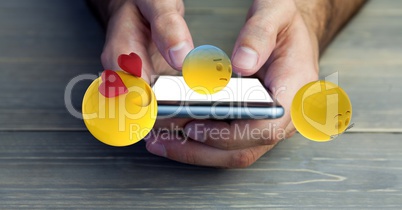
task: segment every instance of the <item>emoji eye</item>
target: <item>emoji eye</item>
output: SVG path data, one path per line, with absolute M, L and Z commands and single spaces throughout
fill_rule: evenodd
M 336 129 L 341 129 L 342 127 L 342 123 L 343 122 L 339 121 L 338 122 L 335 126 Z
M 220 63 L 219 62 L 216 66 L 216 70 L 221 71 L 223 69 L 223 65 Z
M 229 64 L 228 68 L 229 74 L 232 70 L 232 66 L 230 65 Z
M 349 122 L 350 122 L 350 118 L 347 118 L 345 121 L 345 126 L 348 126 Z

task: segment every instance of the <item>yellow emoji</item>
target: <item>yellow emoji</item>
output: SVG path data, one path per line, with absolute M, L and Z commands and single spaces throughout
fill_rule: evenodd
M 298 132 L 308 139 L 315 141 L 328 141 L 333 139 L 333 137 L 343 133 L 349 126 L 352 115 L 352 106 L 348 96 L 345 91 L 335 84 L 327 81 L 316 81 L 307 84 L 300 89 L 296 94 L 293 100 L 291 108 L 291 115 L 292 121 Z
M 189 52 L 184 61 L 182 69 L 183 76 L 186 83 L 192 90 L 201 94 L 212 94 L 218 92 L 224 88 L 228 84 L 232 74 L 232 69 L 231 62 L 228 56 L 220 49 L 214 46 L 210 45 L 203 45 L 196 48 Z
M 157 114 L 157 102 L 154 94 L 150 86 L 141 78 L 141 60 L 136 54 L 132 53 L 129 55 L 121 55 L 119 58 L 119 65 L 127 72 L 119 71 L 105 70 L 100 77 L 93 81 L 85 93 L 82 104 L 82 111 L 84 122 L 91 134 L 104 143 L 113 146 L 127 146 L 136 143 L 145 137 L 152 129 L 156 120 Z

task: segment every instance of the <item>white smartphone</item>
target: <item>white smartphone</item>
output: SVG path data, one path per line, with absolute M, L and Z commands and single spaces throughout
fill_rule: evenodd
M 158 105 L 158 118 L 184 118 L 207 119 L 271 119 L 283 117 L 284 112 L 283 107 L 274 100 L 257 78 L 231 78 L 227 86 L 217 93 L 206 95 L 197 93 L 187 86 L 182 76 L 159 76 L 152 87 L 156 97 Z

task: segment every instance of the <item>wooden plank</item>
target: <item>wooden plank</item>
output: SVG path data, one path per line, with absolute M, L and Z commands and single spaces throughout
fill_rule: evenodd
M 369 1 L 361 12 L 339 35 L 326 51 L 321 61 L 321 70 L 320 75 L 322 79 L 335 72 L 339 72 L 339 85 L 344 88 L 351 98 L 354 112 L 352 121 L 356 123 L 355 130 L 365 130 L 370 129 L 382 131 L 391 130 L 396 130 L 401 131 L 402 119 L 394 116 L 402 115 L 402 108 L 400 107 L 402 90 L 401 76 L 400 71 L 402 67 L 402 26 L 400 22 L 402 18 L 402 10 L 398 10 L 402 5 L 401 1 Z
M 84 1 L 69 1 L 51 0 L 29 1 L 17 0 L 12 2 L 6 1 L 0 2 L 0 44 L 1 48 L 0 55 L 0 65 L 2 72 L 0 79 L 1 88 L 0 95 L 0 130 L 14 130 L 18 129 L 27 130 L 81 129 L 85 128 L 81 120 L 76 119 L 67 112 L 64 97 L 66 87 L 71 79 L 83 74 L 98 75 L 102 70 L 99 57 L 102 48 L 104 36 L 102 29 L 88 9 Z M 71 104 L 80 111 L 83 94 L 91 81 L 87 80 L 77 83 L 71 91 Z
M 329 143 L 316 143 L 305 139 L 298 135 L 291 139 L 286 140 L 251 167 L 246 169 L 222 170 L 185 165 L 154 156 L 147 152 L 142 143 L 129 147 L 121 148 L 109 147 L 95 140 L 88 132 L 0 132 L 0 207 L 4 209 L 25 207 L 32 208 L 107 208 L 210 208 L 250 208 L 255 207 L 264 208 L 268 207 L 285 208 L 364 208 L 397 207 L 402 205 L 401 196 L 402 184 L 398 180 L 402 179 L 402 153 L 399 153 L 401 134 L 346 134 Z
M 61 60 L 68 58 L 83 60 L 94 59 L 99 59 L 100 51 L 102 47 L 104 37 L 102 28 L 97 23 L 94 16 L 90 13 L 84 1 L 78 1 L 42 0 L 33 2 L 21 0 L 17 0 L 12 2 L 1 1 L 0 6 L 0 25 L 2 29 L 0 32 L 0 46 L 2 46 L 0 53 L 1 62 L 7 59 L 13 60 L 20 58 L 43 61 L 52 60 L 52 59 Z
M 353 115 L 352 120 L 355 124 L 354 130 L 374 129 L 381 130 L 397 130 L 401 132 L 402 119 L 394 116 L 400 116 L 402 113 L 401 102 L 402 88 L 400 70 L 395 67 L 397 66 L 387 66 L 385 65 L 381 67 L 363 65 L 359 66 L 349 67 L 345 65 L 334 65 L 330 67 L 323 67 L 321 74 L 322 78 L 337 71 L 339 74 L 339 84 L 349 95 L 352 102 L 353 110 Z
M 208 44 L 214 45 L 220 48 L 226 52 L 230 56 L 231 56 L 234 44 L 244 21 L 244 16 L 237 17 L 229 16 L 219 16 L 193 15 L 186 18 L 188 25 L 194 41 L 194 45 L 196 46 Z
M 252 3 L 250 0 L 235 0 L 215 1 L 211 0 L 201 1 L 188 0 L 184 1 L 186 8 L 185 18 L 193 38 L 194 44 L 196 46 L 207 44 L 218 46 L 230 56 L 232 52 L 234 44 L 241 28 L 244 24 L 247 12 Z

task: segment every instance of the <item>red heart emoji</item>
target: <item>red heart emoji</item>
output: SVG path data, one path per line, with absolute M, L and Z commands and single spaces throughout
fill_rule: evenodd
M 140 77 L 141 77 L 142 71 L 142 61 L 140 57 L 138 55 L 134 53 L 130 53 L 129 55 L 123 54 L 121 54 L 118 58 L 118 64 L 121 68 L 123 70 L 135 76 Z
M 128 92 L 127 88 L 120 77 L 115 71 L 109 70 L 105 70 L 101 75 L 102 81 L 103 81 L 99 86 L 99 92 L 104 96 L 107 98 L 112 98 Z

